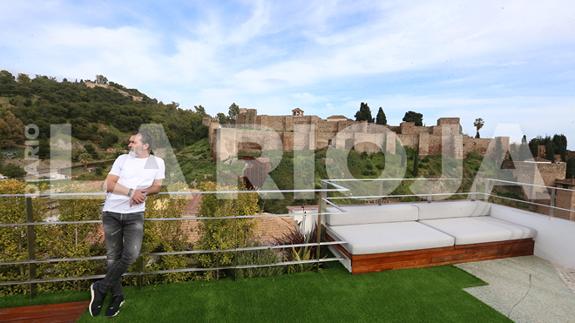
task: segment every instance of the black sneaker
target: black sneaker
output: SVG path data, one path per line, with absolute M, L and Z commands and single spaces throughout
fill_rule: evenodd
M 124 297 L 122 296 L 114 296 L 106 312 L 106 316 L 109 317 L 113 317 L 119 314 L 120 308 L 124 303 Z
M 105 298 L 105 293 L 100 292 L 98 288 L 97 287 L 96 283 L 92 283 L 90 287 L 91 295 L 91 299 L 89 309 L 89 311 L 92 317 L 99 315 L 100 312 L 102 308 L 102 304 Z

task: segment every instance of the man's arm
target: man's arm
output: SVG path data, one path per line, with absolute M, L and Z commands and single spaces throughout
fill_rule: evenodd
M 115 194 L 121 195 L 125 195 L 130 197 L 133 204 L 139 204 L 145 201 L 146 195 L 154 194 L 160 191 L 162 180 L 155 180 L 153 184 L 149 188 L 143 189 L 137 189 L 130 192 L 130 188 L 124 186 L 118 183 L 119 176 L 109 174 L 106 179 L 104 183 L 107 192 L 111 192 Z M 128 194 L 131 193 L 131 195 Z
M 160 192 L 162 184 L 162 179 L 155 179 L 151 186 L 143 190 L 143 192 L 147 195 L 151 195 Z
M 161 179 L 159 180 L 154 180 L 153 184 L 150 187 L 142 189 L 138 189 L 134 191 L 131 197 L 131 202 L 133 202 L 133 204 L 139 204 L 144 202 L 147 196 L 152 195 L 158 193 L 161 189 L 162 181 Z
M 119 178 L 120 177 L 115 175 L 109 174 L 106 178 L 104 184 L 106 191 L 107 192 L 116 194 L 120 195 L 124 195 L 128 196 L 128 195 L 130 188 L 128 188 L 118 183 Z

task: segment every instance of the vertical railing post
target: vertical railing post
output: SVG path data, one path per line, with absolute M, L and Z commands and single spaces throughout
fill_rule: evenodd
M 487 202 L 489 201 L 489 184 L 490 180 L 486 178 L 482 180 L 484 181 L 484 188 L 483 186 L 484 194 L 484 201 Z
M 551 189 L 550 204 L 549 215 L 553 217 L 555 212 L 554 212 L 556 204 L 556 188 L 554 187 L 552 188 Z
M 318 210 L 316 228 L 316 239 L 317 243 L 316 256 L 317 263 L 316 264 L 316 269 L 318 272 L 320 267 L 321 247 L 321 234 L 322 216 L 326 209 L 326 203 L 324 199 L 328 198 L 327 197 L 327 193 L 326 191 L 327 187 L 327 183 L 323 180 L 321 186 L 322 190 L 320 193 L 320 197 L 318 205 Z
M 139 274 L 137 278 L 137 285 L 139 288 L 143 287 L 144 283 L 143 281 L 144 263 L 144 254 L 141 254 L 138 261 L 137 265 Z
M 28 224 L 27 227 L 27 238 L 28 260 L 35 260 L 35 246 L 36 242 L 35 233 L 35 228 L 33 224 Z M 26 211 L 26 219 L 27 223 L 31 223 L 34 222 L 33 215 L 33 209 L 32 200 L 30 196 L 25 197 Z M 30 262 L 29 267 L 29 280 L 31 281 L 36 279 L 36 265 Z M 32 283 L 29 284 L 30 290 L 30 298 L 33 298 L 36 294 L 36 284 Z

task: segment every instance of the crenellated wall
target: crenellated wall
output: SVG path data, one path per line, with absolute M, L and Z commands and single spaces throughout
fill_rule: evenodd
M 391 151 L 395 152 L 396 140 L 404 146 L 417 150 L 420 156 L 435 155 L 441 154 L 444 141 L 449 146 L 445 148 L 457 158 L 462 158 L 471 152 L 475 152 L 484 155 L 493 139 L 477 139 L 461 134 L 460 118 L 439 118 L 436 126 L 417 126 L 412 122 L 403 122 L 398 126 L 384 126 L 388 131 L 382 131 L 381 126 L 374 126 L 365 121 L 357 122 L 341 116 L 333 116 L 323 120 L 317 116 L 304 116 L 302 112 L 296 115 L 278 116 L 258 115 L 256 109 L 241 109 L 236 119 L 236 125 L 240 127 L 254 128 L 261 127 L 276 131 L 282 140 L 282 148 L 286 151 L 302 149 L 321 149 L 331 146 L 346 149 L 352 147 L 356 150 L 362 152 Z M 216 120 L 209 123 L 210 138 L 211 148 L 215 148 L 216 134 L 220 126 Z M 295 142 L 298 137 L 294 129 L 303 126 L 310 126 L 305 132 L 312 132 L 314 135 L 306 135 L 305 144 L 301 142 Z M 352 134 L 341 134 L 345 129 L 353 126 Z M 393 144 L 389 142 L 389 135 L 381 132 L 394 133 Z M 341 138 L 335 138 L 339 132 Z

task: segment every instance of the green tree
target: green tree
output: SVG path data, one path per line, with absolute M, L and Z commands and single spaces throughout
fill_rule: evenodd
M 371 111 L 367 103 L 361 102 L 360 107 L 360 109 L 356 112 L 355 117 L 356 121 L 366 121 L 370 123 L 374 123 L 374 119 L 372 116 Z
M 24 125 L 10 110 L 6 109 L 0 108 L 0 147 L 5 148 L 9 148 L 16 147 L 23 144 L 25 139 L 24 132 Z
M 542 143 L 542 138 L 540 137 L 536 137 L 538 138 L 533 138 L 530 140 L 528 145 L 532 155 L 535 157 L 542 157 L 540 156 L 539 155 L 539 145 L 543 144 Z
M 567 161 L 566 178 L 571 179 L 575 179 L 575 158 L 571 158 Z
M 93 145 L 88 143 L 89 144 L 84 145 L 84 148 L 86 151 L 91 157 L 91 158 L 96 160 L 100 157 L 99 156 L 96 150 Z
M 228 117 L 231 123 L 235 123 L 235 121 L 238 115 L 239 115 L 239 110 L 240 108 L 235 102 L 231 104 L 228 110 Z
M 224 124 L 228 122 L 228 120 L 227 116 L 223 113 L 219 112 L 221 113 L 217 113 L 216 117 L 218 120 L 218 121 L 220 124 Z
M 476 134 L 475 138 L 480 138 L 480 134 L 479 131 L 484 125 L 484 120 L 481 118 L 476 118 L 474 122 L 474 126 L 476 129 Z
M 201 105 L 197 105 L 199 106 L 194 106 L 194 108 L 196 111 L 196 113 L 200 114 L 202 116 L 206 116 L 208 115 L 205 110 L 205 108 Z
M 103 148 L 107 148 L 111 147 L 118 142 L 118 138 L 119 139 L 117 135 L 110 133 L 105 133 L 102 137 L 102 142 L 101 147 Z
M 561 134 L 560 135 L 556 134 L 555 134 L 552 139 L 553 145 L 555 150 L 555 154 L 559 154 L 561 157 L 561 161 L 566 161 L 567 151 L 567 139 L 565 135 Z
M 24 177 L 26 175 L 26 171 L 21 167 L 13 164 L 7 164 L 0 167 L 0 173 L 10 178 L 20 179 Z
M 413 111 L 409 111 L 407 112 L 406 112 L 403 118 L 403 121 L 408 122 L 414 122 L 416 126 L 422 126 L 423 124 L 423 115 L 420 113 L 418 113 Z
M 2 80 L 2 83 L 10 83 L 15 81 L 15 79 L 13 75 L 9 72 L 5 70 L 1 70 L 0 73 L 0 80 Z
M 554 142 L 550 140 L 545 143 L 545 149 L 546 159 L 553 161 L 555 160 L 555 148 L 553 143 Z
M 383 125 L 387 125 L 387 119 L 385 114 L 382 108 L 383 107 L 379 107 L 378 114 L 377 112 L 376 119 L 376 124 Z
M 19 73 L 17 78 L 17 82 L 23 84 L 29 84 L 31 81 L 30 77 L 26 74 L 23 73 Z

